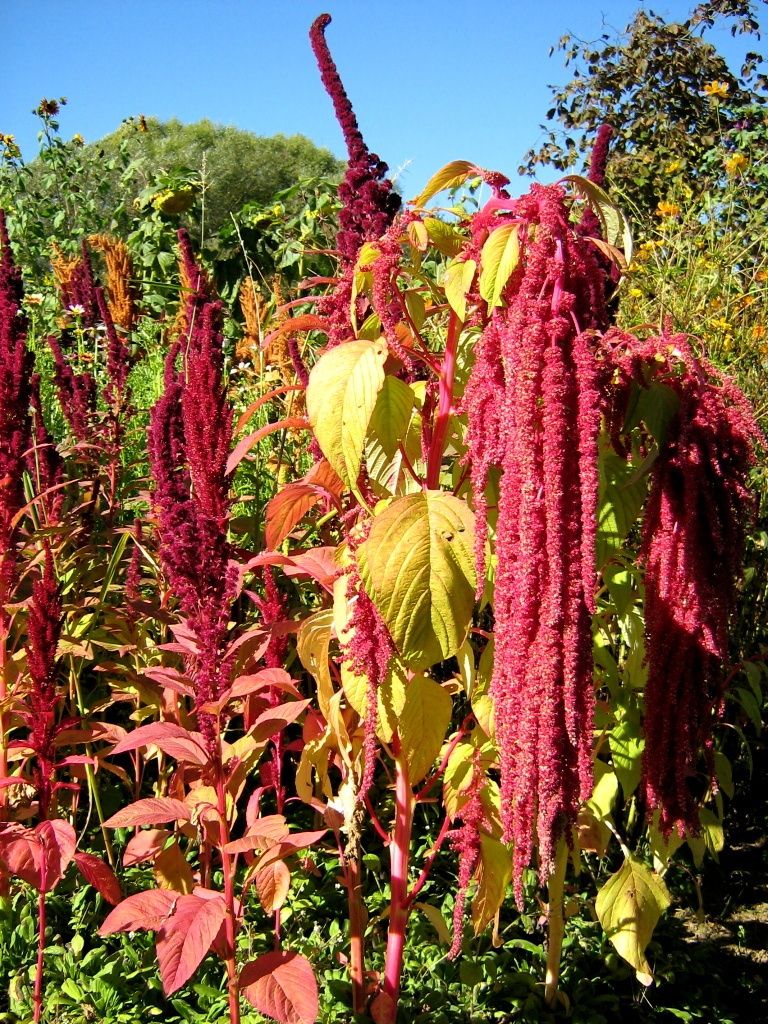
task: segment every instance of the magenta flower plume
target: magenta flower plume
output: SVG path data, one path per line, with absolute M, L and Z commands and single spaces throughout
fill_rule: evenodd
M 237 570 L 230 565 L 227 535 L 229 507 L 226 465 L 231 443 L 233 411 L 227 400 L 222 374 L 221 303 L 212 297 L 207 279 L 195 262 L 187 235 L 181 231 L 182 272 L 187 288 L 185 303 L 186 332 L 167 355 L 164 393 L 151 412 L 149 436 L 149 462 L 155 485 L 154 499 L 162 563 L 170 585 L 197 640 L 198 653 L 192 671 L 196 686 L 196 709 L 219 696 L 228 682 L 229 669 L 224 652 L 230 608 L 238 585 Z M 198 712 L 199 726 L 211 743 L 213 724 L 209 714 Z M 175 365 L 180 358 L 184 366 L 180 371 Z
M 130 349 L 124 340 L 118 333 L 102 288 L 97 286 L 95 293 L 99 315 L 105 326 L 107 338 L 107 355 L 106 366 L 108 382 L 105 388 L 105 397 L 115 412 L 119 412 L 124 401 L 128 375 L 130 368 Z
M 26 644 L 27 664 L 30 686 L 27 698 L 27 709 L 20 714 L 30 727 L 28 743 L 35 754 L 34 782 L 38 791 L 41 818 L 47 818 L 54 784 L 56 754 L 53 742 L 56 731 L 59 696 L 57 681 L 57 664 L 56 653 L 62 625 L 62 607 L 50 549 L 46 544 L 43 570 L 33 586 L 27 622 L 28 639 Z
M 4 605 L 10 600 L 16 576 L 16 545 L 17 531 L 13 521 L 24 503 L 22 476 L 25 456 L 32 443 L 32 426 L 29 411 L 31 392 L 32 356 L 26 345 L 26 320 L 21 311 L 23 290 L 20 271 L 14 263 L 4 214 L 0 209 L 0 628 L 4 628 L 7 623 Z
M 610 147 L 610 143 L 614 133 L 612 127 L 605 122 L 599 128 L 594 142 L 587 176 L 589 180 L 601 188 L 605 187 L 606 170 Z M 601 237 L 601 226 L 597 216 L 591 207 L 587 207 L 582 216 L 579 228 L 584 235 L 594 237 Z
M 30 407 L 32 415 L 32 446 L 26 455 L 26 467 L 32 479 L 48 525 L 58 522 L 63 502 L 63 492 L 57 488 L 64 478 L 64 461 L 56 446 L 45 424 L 40 393 L 40 376 L 36 372 L 30 380 Z
M 642 368 L 675 392 L 680 406 L 654 465 L 643 527 L 641 556 L 645 569 L 645 608 L 648 678 L 644 693 L 644 750 L 642 787 L 649 813 L 658 809 L 662 831 L 698 832 L 697 798 L 703 786 L 695 780 L 701 746 L 710 747 L 712 730 L 723 694 L 729 621 L 735 607 L 741 574 L 746 524 L 754 505 L 748 489 L 748 472 L 754 460 L 754 444 L 760 435 L 747 401 L 737 387 L 703 360 L 696 360 L 684 335 L 663 335 L 635 345 L 620 363 L 624 378 L 644 385 Z
M 368 150 L 360 130 L 350 101 L 345 91 L 325 38 L 325 30 L 332 19 L 329 14 L 321 14 L 310 28 L 310 39 L 324 86 L 333 103 L 336 116 L 343 133 L 349 158 L 348 166 L 343 180 L 339 187 L 339 196 L 343 204 L 339 216 L 340 227 L 337 244 L 344 260 L 353 262 L 361 245 L 366 241 L 378 238 L 389 226 L 400 207 L 400 198 L 393 190 L 391 181 L 387 177 L 388 167 L 379 157 Z
M 86 371 L 81 373 L 76 372 L 62 350 L 61 344 L 55 336 L 51 335 L 47 340 L 54 359 L 54 379 L 61 408 L 72 432 L 77 441 L 83 443 L 93 443 L 93 420 L 96 412 L 97 392 L 96 383 L 92 374 Z M 66 334 L 61 340 L 67 341 Z
M 81 257 L 75 265 L 64 296 L 66 305 L 82 307 L 83 311 L 81 316 L 83 325 L 87 327 L 95 327 L 100 317 L 96 286 L 90 253 L 84 240 L 81 246 Z
M 570 223 L 568 201 L 561 187 L 536 185 L 510 211 L 520 233 L 521 261 L 506 287 L 504 307 L 494 310 L 480 342 L 465 398 L 474 500 L 478 521 L 480 566 L 485 538 L 485 492 L 492 469 L 501 470 L 496 535 L 495 660 L 492 684 L 501 766 L 502 815 L 505 838 L 514 841 L 514 876 L 517 901 L 522 902 L 522 870 L 530 863 L 537 840 L 541 877 L 547 878 L 557 841 L 575 821 L 579 803 L 590 795 L 592 784 L 591 746 L 593 695 L 590 616 L 596 593 L 595 528 L 598 483 L 597 456 L 602 365 L 593 334 L 606 325 L 603 278 L 592 247 Z
M 343 645 L 343 653 L 353 672 L 367 681 L 363 753 L 363 777 L 358 791 L 360 797 L 364 797 L 372 785 L 376 766 L 378 707 L 378 689 L 387 676 L 395 649 L 391 636 L 376 607 L 363 586 L 357 567 L 353 565 L 347 572 L 347 596 L 352 606 L 347 638 Z
M 461 951 L 463 924 L 469 887 L 480 857 L 481 831 L 489 827 L 482 800 L 482 790 L 486 777 L 478 750 L 473 756 L 471 782 L 465 795 L 465 801 L 459 813 L 463 824 L 451 834 L 451 844 L 459 859 L 458 882 L 453 918 L 453 935 L 452 944 L 447 955 L 448 959 L 455 959 Z

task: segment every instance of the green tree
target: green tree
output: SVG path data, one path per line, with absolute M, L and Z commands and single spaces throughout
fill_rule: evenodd
M 185 125 L 176 119 L 166 122 L 142 118 L 125 122 L 120 129 L 87 148 L 98 159 L 111 156 L 123 146 L 134 160 L 136 169 L 135 192 L 150 188 L 169 175 L 183 173 L 199 181 L 203 194 L 203 201 L 193 224 L 207 240 L 230 222 L 230 216 L 248 202 L 266 203 L 276 194 L 307 178 L 340 176 L 344 165 L 328 150 L 317 147 L 303 135 L 261 137 L 235 127 L 219 125 L 207 120 Z
M 556 48 L 565 54 L 565 66 L 573 69 L 573 77 L 564 87 L 552 88 L 553 104 L 547 112 L 546 142 L 526 154 L 520 172 L 533 174 L 538 165 L 550 165 L 562 171 L 576 166 L 588 151 L 600 124 L 609 123 L 614 130 L 607 176 L 610 184 L 641 214 L 648 214 L 668 193 L 668 172 L 683 169 L 689 182 L 708 187 L 722 174 L 722 161 L 714 165 L 710 155 L 725 133 L 737 123 L 744 108 L 765 102 L 766 77 L 759 70 L 765 59 L 758 53 L 747 52 L 739 75 L 732 72 L 723 57 L 705 36 L 714 25 L 729 21 L 733 34 L 741 33 L 760 38 L 756 7 L 768 0 L 711 0 L 696 7 L 684 22 L 668 22 L 651 10 L 639 10 L 622 34 L 605 32 L 596 43 L 580 40 L 569 34 L 562 36 Z

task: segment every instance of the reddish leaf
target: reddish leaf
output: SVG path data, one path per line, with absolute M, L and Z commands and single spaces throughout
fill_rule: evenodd
M 277 688 L 300 697 L 300 693 L 295 681 L 285 670 L 278 668 L 267 668 L 251 675 L 241 676 L 233 682 L 230 693 L 230 699 L 247 696 L 265 689 Z
M 123 853 L 123 866 L 128 867 L 152 858 L 160 852 L 171 833 L 165 829 L 147 829 L 139 832 L 130 839 Z
M 286 703 L 274 708 L 270 708 L 265 711 L 256 719 L 251 736 L 257 742 L 268 739 L 296 720 L 309 704 L 310 700 L 303 700 Z
M 310 429 L 309 421 L 303 417 L 290 417 L 273 423 L 267 424 L 258 430 L 246 436 L 238 443 L 229 456 L 226 466 L 226 474 L 230 475 L 258 442 L 270 434 L 280 430 Z
M 181 988 L 192 976 L 208 952 L 227 914 L 225 901 L 220 894 L 206 899 L 194 894 L 178 897 L 174 914 L 166 919 L 158 932 L 156 945 L 160 974 L 165 994 L 169 995 Z
M 274 330 L 265 337 L 261 347 L 266 348 L 268 345 L 282 334 L 289 332 L 299 332 L 317 330 L 323 331 L 327 329 L 327 323 L 320 317 L 314 314 L 301 314 L 287 319 Z
M 40 868 L 42 857 L 42 849 L 32 829 L 27 828 L 17 823 L 0 823 L 0 861 L 11 875 L 22 879 L 39 890 L 40 886 Z
M 278 861 L 257 871 L 254 877 L 254 882 L 262 907 L 267 914 L 273 913 L 282 907 L 287 897 L 291 881 L 291 873 L 283 861 Z
M 245 836 L 225 844 L 224 851 L 230 853 L 239 853 L 259 849 L 264 850 L 279 842 L 290 838 L 286 821 L 283 815 L 269 815 L 253 821 Z
M 271 846 L 260 858 L 253 870 L 253 874 L 272 863 L 285 858 L 299 850 L 311 846 L 326 834 L 327 829 L 316 831 L 294 833 Z
M 265 539 L 268 548 L 277 548 L 312 507 L 322 499 L 322 491 L 309 484 L 297 482 L 288 484 L 268 502 L 266 509 Z
M 112 750 L 112 755 L 128 752 L 150 744 L 156 746 L 166 754 L 182 762 L 205 766 L 209 760 L 202 735 L 188 730 L 172 722 L 160 722 L 137 728 L 120 741 Z
M 75 853 L 74 858 L 76 865 L 87 882 L 95 888 L 107 901 L 113 905 L 119 904 L 123 897 L 119 883 L 111 868 L 98 857 L 87 853 Z
M 184 821 L 191 820 L 191 812 L 188 806 L 180 800 L 169 798 L 144 798 L 119 811 L 103 823 L 110 828 L 133 826 L 161 824 L 180 820 Z
M 317 581 L 323 588 L 332 594 L 333 584 L 339 573 L 339 567 L 334 556 L 335 548 L 326 546 L 295 554 L 291 556 L 291 564 L 284 567 L 285 576 L 295 576 L 308 575 Z
M 158 930 L 171 912 L 179 898 L 178 894 L 168 890 L 154 889 L 130 895 L 120 903 L 106 918 L 98 932 L 102 937 L 116 932 L 146 930 Z
M 190 680 L 185 676 L 173 668 L 161 667 L 144 668 L 142 674 L 166 688 L 183 695 L 190 696 L 194 696 L 194 688 Z
M 317 985 L 313 970 L 308 960 L 295 952 L 281 950 L 265 954 L 244 967 L 240 975 L 240 989 L 248 1001 L 260 1012 L 283 1024 L 313 1024 L 317 1019 L 319 1002 Z

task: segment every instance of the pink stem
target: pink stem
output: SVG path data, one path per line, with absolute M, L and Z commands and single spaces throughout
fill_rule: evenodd
M 408 870 L 414 803 L 413 794 L 409 783 L 407 762 L 399 749 L 399 741 L 396 735 L 392 741 L 396 752 L 395 769 L 395 822 L 390 852 L 391 870 L 390 877 L 391 897 L 383 992 L 392 1002 L 392 1008 L 395 1013 L 399 997 L 407 925 L 410 912 L 408 897 Z
M 428 459 L 426 485 L 429 490 L 438 488 L 443 454 L 451 413 L 455 380 L 456 357 L 461 323 L 453 311 L 450 316 L 446 345 L 440 376 L 438 407 Z
M 46 923 L 46 915 L 45 892 L 40 890 L 38 898 L 38 948 L 33 998 L 34 1002 L 34 1020 L 36 1024 L 41 1020 L 43 1005 L 43 977 Z
M 444 819 L 437 837 L 428 857 L 425 862 L 419 877 L 410 892 L 408 899 L 408 905 L 411 906 L 427 881 L 434 862 L 447 836 L 450 829 L 451 821 L 447 814 Z

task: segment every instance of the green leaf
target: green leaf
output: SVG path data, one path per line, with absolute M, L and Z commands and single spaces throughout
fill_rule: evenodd
M 474 166 L 467 161 L 457 160 L 449 163 L 439 170 L 430 178 L 422 192 L 410 202 L 416 206 L 423 206 L 438 193 L 444 190 L 458 187 L 471 176 Z
M 452 716 L 452 700 L 447 691 L 438 683 L 426 676 L 417 673 L 409 682 L 406 688 L 405 701 L 398 724 L 400 743 L 408 765 L 409 784 L 414 785 L 423 779 L 434 763 L 441 749 Z
M 609 742 L 614 768 L 622 787 L 625 799 L 630 797 L 639 783 L 641 775 L 641 761 L 644 743 L 641 733 L 639 711 L 635 708 L 631 708 L 609 733 Z
M 434 217 L 426 217 L 423 222 L 430 240 L 437 250 L 448 257 L 454 257 L 462 250 L 464 239 L 456 226 Z
M 502 292 L 519 261 L 519 243 L 518 226 L 514 224 L 506 224 L 492 231 L 484 244 L 481 255 L 481 271 L 478 290 L 483 298 L 492 308 L 500 304 Z
M 446 298 L 449 304 L 461 321 L 466 320 L 466 297 L 474 278 L 477 267 L 476 262 L 472 259 L 449 264 L 446 268 L 443 283 Z
M 371 415 L 368 428 L 367 445 L 380 446 L 387 457 L 391 458 L 398 449 L 399 445 L 404 439 L 416 400 L 414 393 L 409 385 L 396 377 L 385 376 L 377 400 Z
M 679 409 L 680 401 L 676 391 L 667 385 L 659 383 L 653 383 L 650 387 L 642 389 L 634 409 L 634 417 L 636 421 L 642 420 L 658 444 L 662 445 L 666 442 L 671 424 Z
M 310 422 L 324 455 L 342 480 L 353 490 L 356 486 L 366 437 L 372 415 L 385 379 L 384 366 L 387 356 L 387 345 L 382 341 L 355 340 L 336 347 L 325 353 L 312 368 L 306 394 L 307 410 Z
M 638 980 L 645 985 L 650 985 L 654 979 L 645 955 L 645 951 L 659 918 L 671 903 L 667 889 L 660 877 L 654 873 L 643 863 L 631 856 L 627 856 L 621 868 L 609 878 L 597 894 L 596 910 L 600 923 L 619 955 L 635 969 Z
M 383 619 L 404 662 L 412 669 L 424 669 L 456 654 L 468 632 L 474 604 L 475 584 L 474 561 L 474 517 L 463 500 L 441 491 L 426 491 L 396 499 L 373 521 L 368 539 L 358 550 L 358 563 L 363 583 Z

